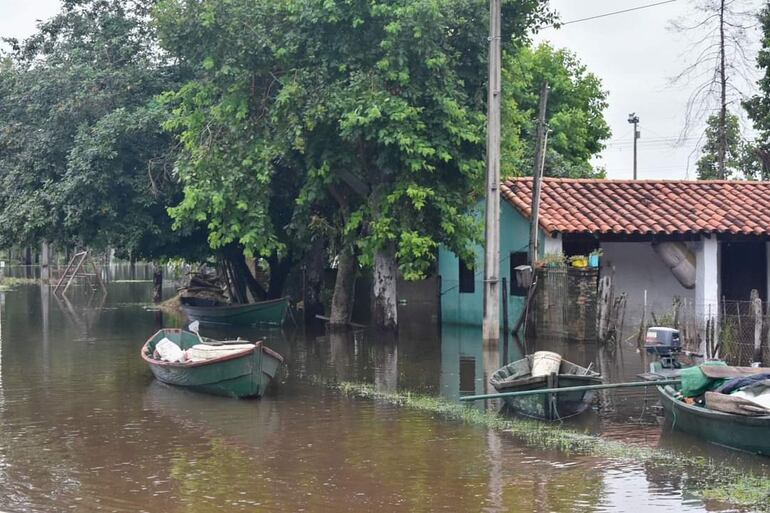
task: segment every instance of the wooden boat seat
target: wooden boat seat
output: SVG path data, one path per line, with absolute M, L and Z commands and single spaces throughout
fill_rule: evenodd
M 247 343 L 243 343 L 241 344 L 215 345 L 203 344 L 197 344 L 191 347 L 188 351 L 188 356 L 189 360 L 195 362 L 218 358 L 245 351 L 252 350 L 256 347 L 255 344 Z

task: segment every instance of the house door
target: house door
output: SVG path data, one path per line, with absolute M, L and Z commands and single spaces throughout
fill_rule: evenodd
M 749 301 L 751 289 L 756 289 L 764 302 L 767 298 L 767 258 L 765 241 L 754 241 L 742 242 L 721 242 L 721 293 L 727 301 Z

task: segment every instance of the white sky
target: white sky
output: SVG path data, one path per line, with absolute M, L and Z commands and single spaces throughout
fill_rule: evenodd
M 670 21 L 691 14 L 692 0 L 677 0 L 675 2 L 589 21 L 565 25 L 559 29 L 545 29 L 537 36 L 537 40 L 549 40 L 554 46 L 570 48 L 591 71 L 600 77 L 609 93 L 609 107 L 605 114 L 613 133 L 611 140 L 598 162 L 606 167 L 609 178 L 633 178 L 633 127 L 627 121 L 629 113 L 634 112 L 639 116 L 638 178 L 672 179 L 695 178 L 694 163 L 698 160 L 697 143 L 703 129 L 695 129 L 681 146 L 674 146 L 684 124 L 686 102 L 691 91 L 688 83 L 671 87 L 669 79 L 676 74 L 694 57 L 684 37 L 667 29 Z M 653 3 L 660 0 L 551 0 L 551 5 L 560 12 L 564 22 Z M 745 4 L 746 8 L 762 4 L 756 0 L 735 0 L 734 4 Z M 761 34 L 757 31 L 749 34 L 757 43 Z
M 703 130 L 693 130 L 693 137 L 678 147 L 673 144 L 681 132 L 689 89 L 686 84 L 672 87 L 668 79 L 679 71 L 688 57 L 687 42 L 680 36 L 666 29 L 672 19 L 687 15 L 692 0 L 678 0 L 671 3 L 623 14 L 543 30 L 536 40 L 549 40 L 554 46 L 570 48 L 599 77 L 610 94 L 606 117 L 614 133 L 608 147 L 597 161 L 606 167 L 609 178 L 632 178 L 632 127 L 627 122 L 628 114 L 635 111 L 640 118 L 639 163 L 639 178 L 694 178 L 694 163 L 697 159 L 697 138 Z M 0 0 L 0 36 L 25 37 L 33 33 L 38 20 L 53 16 L 61 6 L 59 0 Z M 652 3 L 660 0 L 551 0 L 552 6 L 561 13 L 563 22 Z M 762 4 L 760 0 L 734 0 L 747 6 Z M 759 32 L 752 34 L 758 42 Z

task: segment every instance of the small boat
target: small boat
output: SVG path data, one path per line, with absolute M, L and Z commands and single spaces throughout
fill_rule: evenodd
M 694 402 L 690 404 L 682 399 L 679 385 L 656 386 L 665 413 L 672 419 L 672 428 L 688 433 L 711 443 L 751 453 L 770 456 L 770 415 L 743 415 L 719 410 L 739 408 L 742 406 L 740 402 L 732 400 L 731 396 L 714 392 L 706 392 L 704 404 Z M 770 369 L 733 367 L 722 367 L 712 371 L 722 373 L 728 378 L 728 374 L 751 374 L 761 372 L 770 372 Z M 671 373 L 664 374 L 656 361 L 651 366 L 651 374 L 669 377 Z
M 499 393 L 552 388 L 560 388 L 602 384 L 602 378 L 599 373 L 565 360 L 561 360 L 557 373 L 540 376 L 532 376 L 532 371 L 534 355 L 529 355 L 522 359 L 511 363 L 496 371 L 488 381 Z M 547 420 L 560 420 L 577 415 L 585 411 L 590 405 L 593 399 L 593 391 L 572 391 L 558 394 L 548 393 L 519 397 L 504 397 L 506 405 L 517 414 Z
M 287 297 L 247 304 L 238 304 L 224 305 L 208 300 L 189 297 L 181 298 L 181 308 L 188 318 L 193 321 L 197 320 L 204 324 L 250 326 L 261 325 L 282 325 L 287 315 L 289 303 Z
M 211 394 L 233 397 L 261 397 L 284 360 L 282 356 L 264 345 L 260 340 L 254 344 L 244 340 L 226 341 L 219 341 L 199 336 L 194 333 L 178 329 L 162 329 L 149 338 L 141 350 L 141 356 L 148 364 L 155 377 L 161 382 Z M 156 345 L 164 339 L 168 339 L 182 350 L 192 355 L 189 360 L 179 362 L 163 361 L 156 355 Z

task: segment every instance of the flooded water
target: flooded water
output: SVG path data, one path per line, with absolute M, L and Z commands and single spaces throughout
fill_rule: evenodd
M 505 349 L 484 354 L 477 330 L 454 327 L 438 330 L 418 304 L 402 308 L 402 331 L 398 340 L 361 331 L 342 335 L 307 334 L 297 330 L 242 330 L 236 333 L 245 338 L 264 338 L 272 348 L 286 355 L 288 363 L 279 383 L 261 400 L 230 400 L 191 393 L 156 383 L 138 353 L 145 339 L 161 326 L 181 326 L 182 320 L 151 310 L 149 282 L 117 280 L 110 283 L 107 298 L 77 289 L 68 301 L 56 298 L 46 287 L 31 285 L 0 293 L 0 512 L 207 512 L 222 511 L 339 512 L 700 511 L 721 509 L 689 497 L 679 476 L 632 464 L 529 448 L 507 434 L 373 401 L 347 397 L 316 384 L 329 379 L 373 383 L 378 390 L 409 390 L 456 400 L 461 394 L 484 392 L 487 373 L 500 365 Z M 663 446 L 686 455 L 707 455 L 763 473 L 766 460 L 711 447 L 682 435 L 671 436 L 659 422 L 652 390 L 602 395 L 602 411 L 582 417 L 574 427 L 640 445 Z M 633 378 L 646 364 L 631 347 L 607 354 L 592 344 L 550 345 L 575 362 L 592 363 L 613 381 Z M 511 342 L 507 359 L 517 358 L 524 349 Z M 224 332 L 204 330 L 203 335 L 218 336 Z

